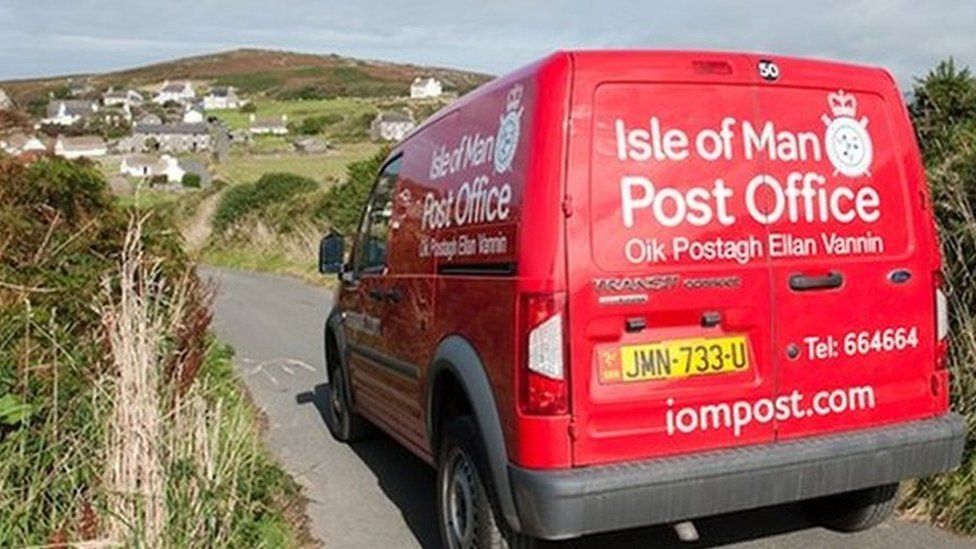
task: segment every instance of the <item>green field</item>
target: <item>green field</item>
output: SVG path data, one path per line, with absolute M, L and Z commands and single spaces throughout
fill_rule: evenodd
M 214 176 L 230 183 L 244 183 L 256 181 L 263 174 L 277 172 L 286 172 L 308 177 L 320 182 L 343 178 L 348 164 L 369 157 L 379 149 L 379 145 L 371 143 L 350 143 L 338 145 L 336 149 L 327 153 L 306 155 L 293 153 L 267 154 L 258 155 L 233 153 L 224 164 L 214 166 Z
M 254 114 L 259 118 L 287 115 L 290 121 L 298 121 L 309 116 L 338 114 L 348 118 L 352 118 L 365 114 L 378 112 L 376 106 L 368 101 L 345 97 L 335 99 L 282 101 L 260 98 L 253 100 L 257 110 Z M 214 116 L 225 122 L 230 129 L 244 129 L 249 127 L 250 114 L 235 110 L 216 110 L 207 112 L 207 116 Z

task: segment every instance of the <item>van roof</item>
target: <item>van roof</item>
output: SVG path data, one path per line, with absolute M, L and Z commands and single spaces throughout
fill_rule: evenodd
M 602 66 L 608 62 L 623 63 L 657 61 L 672 61 L 682 58 L 690 60 L 715 61 L 744 56 L 759 59 L 774 59 L 781 62 L 796 63 L 833 73 L 838 72 L 865 75 L 873 79 L 883 77 L 891 84 L 897 86 L 896 80 L 887 69 L 877 66 L 818 58 L 783 55 L 752 51 L 702 50 L 615 49 L 614 49 L 569 49 L 557 51 L 488 82 L 469 92 L 436 112 L 407 134 L 391 153 L 391 157 L 399 152 L 410 139 L 449 114 L 477 100 L 484 95 L 499 87 L 505 86 L 512 79 L 528 73 L 535 72 L 539 67 L 562 57 L 571 57 L 575 66 L 586 65 Z

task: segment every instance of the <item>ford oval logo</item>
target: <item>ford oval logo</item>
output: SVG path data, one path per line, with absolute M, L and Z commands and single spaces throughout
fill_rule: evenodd
M 912 274 L 909 270 L 901 269 L 890 272 L 888 276 L 889 280 L 893 283 L 898 284 L 902 284 L 906 282 L 911 278 Z

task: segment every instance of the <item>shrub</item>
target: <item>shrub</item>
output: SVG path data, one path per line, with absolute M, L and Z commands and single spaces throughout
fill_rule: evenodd
M 201 187 L 201 179 L 200 175 L 193 173 L 185 173 L 182 178 L 181 183 L 183 187 L 197 189 Z
M 316 208 L 316 217 L 327 221 L 342 234 L 351 235 L 355 232 L 363 206 L 368 198 L 381 166 L 389 153 L 389 148 L 383 148 L 371 158 L 353 163 L 348 166 L 345 181 L 329 189 Z
M 288 173 L 271 173 L 263 176 L 254 183 L 238 185 L 230 188 L 222 195 L 214 215 L 213 222 L 214 230 L 219 234 L 224 233 L 236 223 L 240 222 L 246 216 L 260 211 L 271 205 L 284 202 L 297 195 L 307 193 L 318 188 L 318 184 L 314 180 Z
M 257 105 L 253 102 L 248 102 L 240 107 L 239 110 L 242 113 L 248 114 L 257 112 Z
M 976 374 L 972 366 L 976 361 L 976 288 L 972 283 L 976 274 L 973 260 L 976 256 L 976 80 L 968 69 L 959 70 L 951 59 L 941 63 L 925 77 L 916 82 L 913 101 L 910 107 L 925 159 L 927 175 L 942 242 L 945 276 L 950 307 L 950 345 L 949 366 L 951 370 L 953 408 L 966 417 L 970 428 L 962 465 L 957 471 L 921 480 L 913 484 L 905 503 L 911 513 L 927 517 L 937 523 L 971 534 L 976 532 L 976 434 Z

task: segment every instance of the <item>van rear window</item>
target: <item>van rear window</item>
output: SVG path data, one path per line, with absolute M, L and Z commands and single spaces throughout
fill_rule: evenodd
M 611 83 L 596 90 L 591 156 L 591 229 L 596 263 L 605 270 L 638 270 L 656 266 L 793 261 L 839 261 L 904 254 L 912 247 L 905 180 L 885 101 L 875 93 L 827 89 L 714 85 Z

